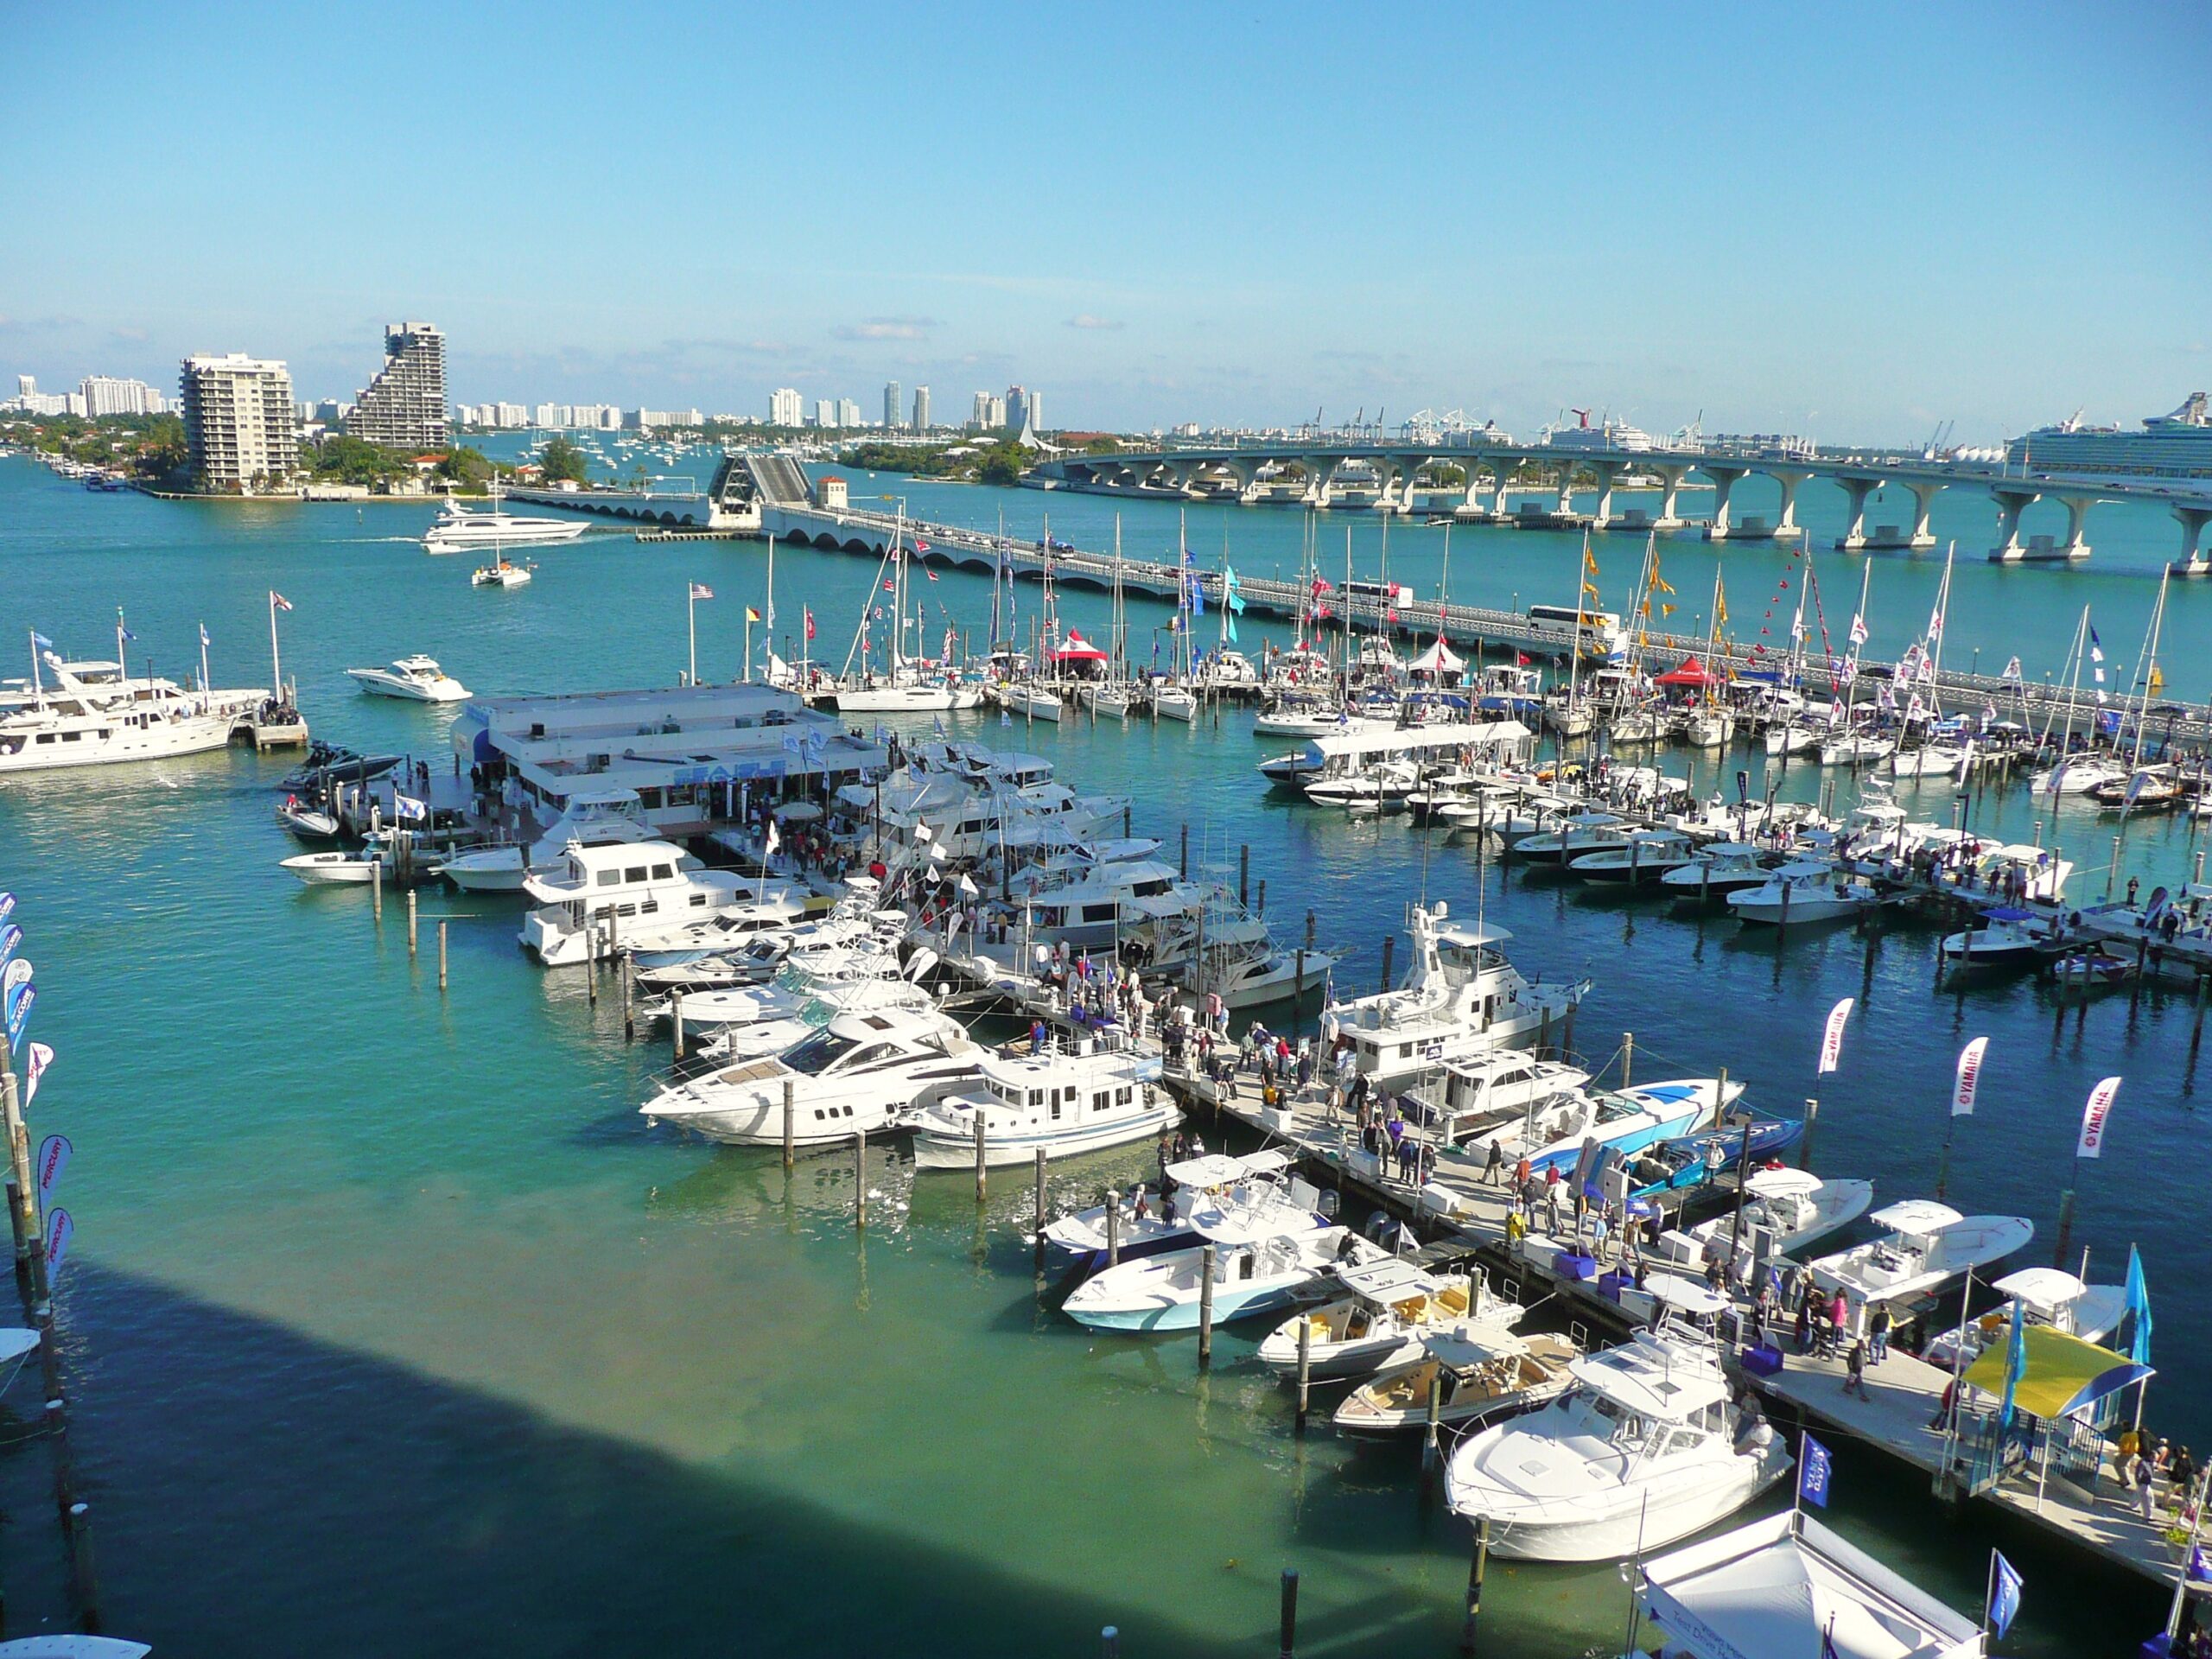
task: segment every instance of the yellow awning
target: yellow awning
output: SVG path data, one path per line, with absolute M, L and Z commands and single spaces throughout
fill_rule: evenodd
M 2025 1367 L 2013 1393 L 2017 1409 L 2046 1420 L 2075 1413 L 2153 1374 L 2116 1352 L 2044 1325 L 2028 1325 L 2023 1331 Z M 2005 1383 L 2010 1332 L 2006 1330 L 1968 1369 L 1964 1376 L 1967 1383 L 2001 1399 Z

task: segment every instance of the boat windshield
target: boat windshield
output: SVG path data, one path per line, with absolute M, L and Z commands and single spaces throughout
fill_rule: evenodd
M 785 1057 L 785 1063 L 791 1070 L 804 1075 L 817 1076 L 826 1071 L 858 1046 L 855 1039 L 826 1028 L 797 1044 Z
M 1592 1394 L 1592 1406 L 1599 1417 L 1611 1423 L 1610 1443 L 1624 1451 L 1633 1452 L 1642 1448 L 1648 1436 L 1648 1426 L 1641 1416 L 1601 1394 Z

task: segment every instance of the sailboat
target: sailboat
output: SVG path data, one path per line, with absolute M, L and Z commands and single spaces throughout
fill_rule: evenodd
M 1081 703 L 1097 716 L 1127 721 L 1134 701 L 1126 678 L 1127 625 L 1120 516 L 1116 514 L 1112 614 L 1106 676 L 1103 680 L 1087 681 L 1078 687 L 1077 694 Z
M 911 562 L 906 555 L 904 531 L 905 505 L 901 502 L 892 542 L 864 601 L 835 702 L 840 712 L 892 713 L 939 712 L 981 707 L 984 690 L 980 682 L 964 682 L 949 662 L 934 673 L 907 658 L 905 648 Z M 878 595 L 886 590 L 892 594 L 885 674 L 878 677 L 869 671 L 867 659 L 872 622 L 885 616 Z M 861 678 L 851 678 L 855 657 L 861 664 Z
M 1925 678 L 1929 687 L 1927 707 L 1923 709 L 1919 691 L 1914 690 L 1903 720 L 1906 737 L 1924 721 L 1931 728 L 1940 717 L 1940 666 L 1955 545 L 1954 542 L 1947 558 L 1936 601 L 1917 662 L 1926 664 Z M 1938 777 L 1952 775 L 1960 770 L 1966 758 L 1962 748 L 1931 735 L 1915 748 L 1899 747 L 1890 760 L 1894 776 Z
M 1190 651 L 1198 578 L 1190 560 L 1187 541 L 1182 532 L 1183 516 L 1179 513 L 1179 553 L 1177 613 L 1173 625 L 1174 657 L 1169 678 L 1154 683 L 1151 691 L 1151 704 L 1155 719 L 1162 717 L 1188 724 L 1195 721 L 1198 702 L 1190 688 Z

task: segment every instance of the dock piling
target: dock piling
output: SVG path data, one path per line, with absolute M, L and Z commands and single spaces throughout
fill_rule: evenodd
M 855 1190 L 855 1200 L 856 1229 L 864 1230 L 867 1224 L 866 1147 L 867 1135 L 864 1128 L 855 1131 L 854 1149 Z
M 1249 908 L 1250 850 L 1249 843 L 1240 844 L 1239 855 L 1238 893 L 1240 908 Z
M 1300 1573 L 1295 1569 L 1286 1569 L 1281 1573 L 1280 1609 L 1280 1644 L 1279 1659 L 1294 1659 Z
M 1806 1097 L 1801 1149 L 1800 1167 L 1809 1170 L 1811 1163 L 1814 1134 L 1819 1107 L 1818 1098 Z
M 1634 1057 L 1634 1033 L 1630 1031 L 1623 1033 L 1621 1087 L 1625 1090 L 1632 1086 L 1632 1070 Z
M 1477 1653 L 1478 1642 L 1478 1624 L 1489 1545 L 1490 1525 L 1488 1516 L 1478 1516 L 1476 1520 L 1465 1617 L 1459 1647 L 1460 1655 L 1471 1656 Z
M 1255 912 L 1260 917 L 1264 917 L 1266 908 L 1267 889 L 1267 880 L 1263 875 L 1257 883 L 1257 902 Z
M 620 969 L 624 1036 L 626 1044 L 635 1041 L 632 963 L 626 954 L 620 961 Z
M 685 1041 L 683 1015 L 683 995 L 680 991 L 671 992 L 671 1018 L 673 1034 L 673 1058 L 679 1063 L 685 1058 Z
M 418 952 L 417 929 L 417 897 L 415 890 L 410 887 L 406 893 L 408 956 L 411 963 L 416 958 Z
M 2075 1205 L 2075 1191 L 2070 1188 L 2061 1191 L 2056 1244 L 2053 1260 L 2053 1267 L 2064 1269 L 2069 1251 L 2071 1230 Z
M 782 1166 L 788 1173 L 792 1168 L 794 1164 L 795 1116 L 794 1079 L 786 1076 L 783 1083 L 782 1120 Z
M 1440 1363 L 1431 1369 L 1426 1401 L 1422 1465 L 1425 1475 L 1433 1475 L 1440 1454 L 1440 1432 L 1442 1390 L 1442 1367 Z
M 53 1447 L 54 1493 L 60 1516 L 66 1528 L 75 1498 L 73 1490 L 73 1471 L 67 1445 L 66 1402 L 59 1397 L 47 1399 L 43 1410 L 44 1431 Z
M 383 899 L 383 866 L 380 859 L 372 860 L 372 920 L 380 926 Z
M 438 987 L 442 993 L 448 988 L 448 924 L 447 919 L 442 918 L 438 924 Z
M 1033 1203 L 1036 1247 L 1040 1255 L 1045 1247 L 1045 1229 L 1046 1225 L 1046 1204 L 1048 1156 L 1046 1149 L 1040 1146 L 1034 1152 Z
M 1312 1319 L 1301 1312 L 1298 1331 L 1296 1429 L 1301 1435 L 1306 1428 L 1310 1403 L 1310 1355 Z
M 2193 996 L 2194 1007 L 2190 1050 L 2191 1059 L 2195 1058 L 2201 1046 L 2207 998 L 2207 982 L 2212 976 L 2200 971 L 2196 976 Z
M 67 1516 L 73 1590 L 77 1602 L 80 1625 L 85 1634 L 97 1634 L 99 1629 L 99 1599 L 93 1553 L 89 1506 L 80 1501 L 70 1506 Z
M 986 1127 L 982 1112 L 979 1109 L 975 1115 L 973 1128 L 973 1145 L 976 1200 L 979 1207 L 985 1203 L 987 1188 Z
M 1189 828 L 1186 822 L 1180 829 L 1180 847 L 1179 868 L 1179 879 L 1187 880 L 1189 870 Z
M 1213 1292 L 1217 1248 L 1211 1243 L 1202 1246 L 1201 1259 L 1202 1280 L 1200 1296 L 1198 1339 L 1198 1363 L 1202 1370 L 1210 1368 L 1212 1347 L 1213 1325 Z
M 1109 1187 L 1105 1195 L 1107 1251 L 1107 1265 L 1109 1268 L 1118 1265 L 1119 1253 L 1119 1195 Z M 1206 1290 L 1201 1294 L 1204 1308 L 1211 1310 L 1210 1279 Z M 1210 1255 L 1211 1248 L 1208 1245 L 1207 1249 Z

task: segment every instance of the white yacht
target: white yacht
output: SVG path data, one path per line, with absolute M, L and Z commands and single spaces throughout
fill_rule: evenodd
M 1332 1418 L 1337 1430 L 1354 1438 L 1379 1440 L 1420 1433 L 1427 1427 L 1427 1402 L 1432 1382 L 1438 1385 L 1440 1427 L 1460 1433 L 1548 1404 L 1572 1385 L 1571 1366 L 1580 1352 L 1569 1338 L 1550 1333 L 1518 1334 L 1501 1325 L 1469 1322 L 1430 1332 L 1418 1357 L 1390 1367 L 1349 1393 Z
M 2057 918 L 2017 907 L 1996 906 L 1981 912 L 1982 925 L 1945 935 L 1939 943 L 1939 954 L 1946 963 L 1961 969 L 2032 967 L 2062 955 L 2069 945 Z
M 2031 779 L 2031 795 L 2038 797 L 2054 793 L 2059 795 L 2085 795 L 2107 784 L 2125 784 L 2133 774 L 2128 764 L 2116 757 L 2099 753 L 2069 755 L 2052 766 L 2035 772 Z
M 1197 698 L 1187 688 L 1173 683 L 1159 682 L 1153 685 L 1150 694 L 1151 708 L 1155 716 L 1188 724 L 1196 721 L 1198 706 Z
M 473 586 L 511 588 L 528 584 L 533 580 L 535 566 L 528 563 L 518 563 L 507 560 L 502 555 L 493 564 L 478 568 L 472 573 L 471 581 Z
M 1453 1161 L 1484 1167 L 1493 1144 L 1508 1168 L 1526 1156 L 1537 1174 L 1554 1166 L 1570 1172 L 1590 1143 L 1630 1156 L 1664 1140 L 1693 1135 L 1715 1122 L 1744 1092 L 1741 1083 L 1729 1082 L 1725 1103 L 1719 1078 L 1669 1079 L 1618 1090 L 1597 1090 L 1571 1086 L 1516 1109 L 1509 1107 L 1470 1120 L 1453 1109 L 1453 1091 L 1467 1076 L 1468 1067 L 1446 1064 L 1446 1109 Z
M 1622 845 L 1573 855 L 1565 864 L 1570 874 L 1585 880 L 1634 886 L 1658 883 L 1666 876 L 1691 864 L 1695 855 L 1689 836 L 1675 830 L 1637 830 L 1630 834 Z
M 1588 982 L 1529 982 L 1497 949 L 1512 937 L 1504 929 L 1449 925 L 1445 903 L 1432 906 L 1412 906 L 1408 930 L 1414 944 L 1406 975 L 1395 990 L 1332 1004 L 1321 1016 L 1324 1046 L 1341 1034 L 1352 1039 L 1357 1066 L 1377 1089 L 1400 1086 L 1443 1063 L 1495 1049 L 1524 1047 L 1554 1032 L 1563 1034 L 1565 1020 L 1590 988 Z
M 1521 1305 L 1492 1294 L 1479 1273 L 1433 1274 L 1409 1262 L 1394 1259 L 1338 1270 L 1335 1276 L 1347 1294 L 1289 1319 L 1262 1339 L 1255 1354 L 1260 1362 L 1281 1375 L 1297 1375 L 1300 1328 L 1306 1330 L 1308 1376 L 1328 1380 L 1363 1376 L 1419 1358 L 1431 1333 L 1470 1324 L 1510 1331 L 1523 1315 Z
M 1662 1236 L 1661 1252 L 1683 1265 L 1701 1266 L 1713 1245 L 1733 1238 L 1739 1242 L 1739 1273 L 1751 1263 L 1751 1244 L 1758 1230 L 1764 1230 L 1774 1254 L 1786 1254 L 1808 1247 L 1853 1222 L 1872 1206 L 1873 1183 L 1857 1179 L 1825 1180 L 1802 1169 L 1757 1168 L 1747 1179 L 1740 1227 L 1733 1213 L 1725 1213 L 1701 1223 L 1685 1232 L 1673 1230 Z
M 917 1110 L 976 1084 L 986 1053 L 954 1019 L 933 1008 L 841 1015 L 781 1053 L 667 1084 L 639 1109 L 646 1117 L 695 1130 L 710 1140 L 734 1145 L 781 1145 L 784 1133 L 784 1084 L 792 1084 L 792 1144 L 812 1146 L 849 1141 L 856 1134 L 905 1127 Z
M 1055 1158 L 1153 1139 L 1180 1121 L 1179 1109 L 1160 1084 L 1161 1059 L 1096 1037 L 1044 1052 L 993 1055 L 982 1063 L 982 1089 L 948 1096 L 914 1113 L 916 1166 L 922 1168 L 970 1168 L 976 1159 L 976 1124 L 982 1123 L 983 1155 L 987 1165 L 1027 1164 L 1040 1148 Z
M 2035 1227 L 2026 1217 L 1995 1216 L 1964 1217 L 1947 1205 L 1932 1200 L 1910 1198 L 1872 1213 L 1871 1221 L 1885 1230 L 1884 1237 L 1809 1262 L 1815 1281 L 1833 1290 L 1840 1288 L 1856 1304 L 1907 1303 L 1937 1291 L 1973 1268 L 1980 1268 L 2017 1252 L 2032 1239 Z
M 868 677 L 835 693 L 836 706 L 841 713 L 911 714 L 975 709 L 982 706 L 986 689 L 981 681 L 964 678 L 955 671 L 934 671 L 901 666 L 885 677 Z
M 666 842 L 647 841 L 588 846 L 569 844 L 556 873 L 526 874 L 522 890 L 539 906 L 526 916 L 518 940 L 549 967 L 587 963 L 688 920 L 702 920 L 759 902 L 758 884 L 734 873 L 696 868 L 678 847 Z
M 2010 1327 L 2012 1303 L 2019 1304 L 2024 1324 L 2042 1324 L 2091 1343 L 2101 1343 L 2119 1328 L 2128 1310 L 2125 1286 L 2089 1284 L 2062 1268 L 2037 1267 L 2020 1269 L 1993 1281 L 1991 1287 L 2005 1301 L 1999 1306 L 1931 1339 L 1922 1357 L 1932 1363 L 1951 1370 L 1954 1357 L 1963 1352 L 1962 1370 L 1987 1349 L 2005 1342 Z
M 1016 717 L 1059 723 L 1066 707 L 1060 695 L 1048 685 L 1033 682 L 1002 685 L 998 689 L 997 696 L 1001 706 Z
M 346 671 L 367 695 L 433 702 L 464 702 L 471 694 L 461 683 L 446 674 L 434 658 L 419 653 L 397 659 L 388 668 L 357 668 Z
M 1098 867 L 1067 886 L 1039 890 L 1022 902 L 1019 916 L 1009 925 L 1009 937 L 1038 946 L 1065 943 L 1071 950 L 1113 947 L 1125 933 L 1204 903 L 1204 889 L 1180 879 L 1175 867 L 1160 861 L 1142 860 Z
M 1724 899 L 1733 892 L 1764 887 L 1770 874 L 1760 848 L 1741 841 L 1708 843 L 1687 863 L 1667 871 L 1659 879 L 1669 897 L 1679 899 L 1705 901 L 1714 898 Z
M 1873 907 L 1878 898 L 1872 886 L 1852 878 L 1847 871 L 1819 861 L 1797 861 L 1771 871 L 1764 885 L 1732 892 L 1726 897 L 1731 912 L 1745 923 L 1783 925 L 1807 924 L 1853 918 Z
M 640 798 L 636 791 L 624 788 L 603 791 L 578 791 L 569 798 L 563 813 L 527 848 L 520 844 L 476 848 L 447 856 L 439 871 L 459 889 L 474 892 L 519 892 L 532 869 L 554 873 L 570 843 L 595 846 L 653 840 L 655 833 L 640 817 Z M 697 863 L 687 855 L 683 861 L 692 867 Z
M 233 711 L 164 680 L 120 681 L 106 687 L 80 680 L 49 654 L 47 664 L 55 677 L 55 686 L 0 712 L 0 774 L 178 757 L 226 747 L 234 723 Z
M 679 1000 L 685 1031 L 706 1033 L 691 1052 L 720 1067 L 784 1052 L 842 1015 L 924 1011 L 936 1007 L 936 999 L 924 988 L 899 977 L 876 976 L 811 982 L 804 992 L 772 992 L 790 1000 L 790 1007 L 779 1012 L 756 1014 L 741 1020 L 695 1017 L 692 1003 L 738 994 L 714 994 L 671 1000 L 671 1010 Z
M 1446 1476 L 1447 1501 L 1457 1514 L 1490 1522 L 1491 1548 L 1507 1557 L 1550 1560 L 1616 1560 L 1677 1541 L 1734 1513 L 1789 1471 L 1793 1459 L 1770 1426 L 1738 1409 L 1715 1341 L 1670 1315 L 1626 1344 L 1573 1362 L 1572 1390 L 1531 1415 L 1489 1428 L 1461 1442 L 1452 1456 Z
M 1321 1193 L 1295 1173 L 1294 1155 L 1278 1147 L 1239 1156 L 1203 1153 L 1164 1166 L 1173 1193 L 1145 1197 L 1141 1187 L 1111 1200 L 1116 1213 L 1114 1242 L 1118 1255 L 1135 1259 L 1198 1243 L 1193 1217 L 1265 1212 L 1264 1218 L 1246 1218 L 1240 1223 L 1248 1232 L 1279 1233 L 1325 1228 L 1330 1222 L 1319 1211 Z M 1103 1205 L 1052 1220 L 1044 1230 L 1044 1241 L 1056 1250 L 1082 1261 L 1103 1261 L 1109 1246 L 1108 1205 Z
M 520 517 L 505 512 L 499 505 L 499 493 L 494 488 L 489 511 L 471 511 L 453 501 L 446 504 L 423 537 L 425 551 L 435 554 L 480 550 L 498 551 L 507 548 L 563 543 L 580 538 L 587 526 L 586 521 Z
M 1575 858 L 1627 845 L 1630 831 L 1628 825 L 1617 815 L 1597 810 L 1586 810 L 1566 814 L 1553 826 L 1535 833 L 1511 836 L 1509 841 L 1510 852 L 1518 861 L 1565 864 Z
M 1387 1253 L 1340 1225 L 1284 1233 L 1254 1233 L 1243 1217 L 1211 1223 L 1201 1216 L 1196 1228 L 1202 1243 L 1122 1262 L 1090 1278 L 1065 1300 L 1065 1312 L 1088 1329 L 1180 1332 L 1198 1328 L 1205 1284 L 1205 1247 L 1214 1248 L 1211 1314 L 1218 1325 L 1276 1310 L 1308 1300 L 1328 1269 L 1389 1259 Z

